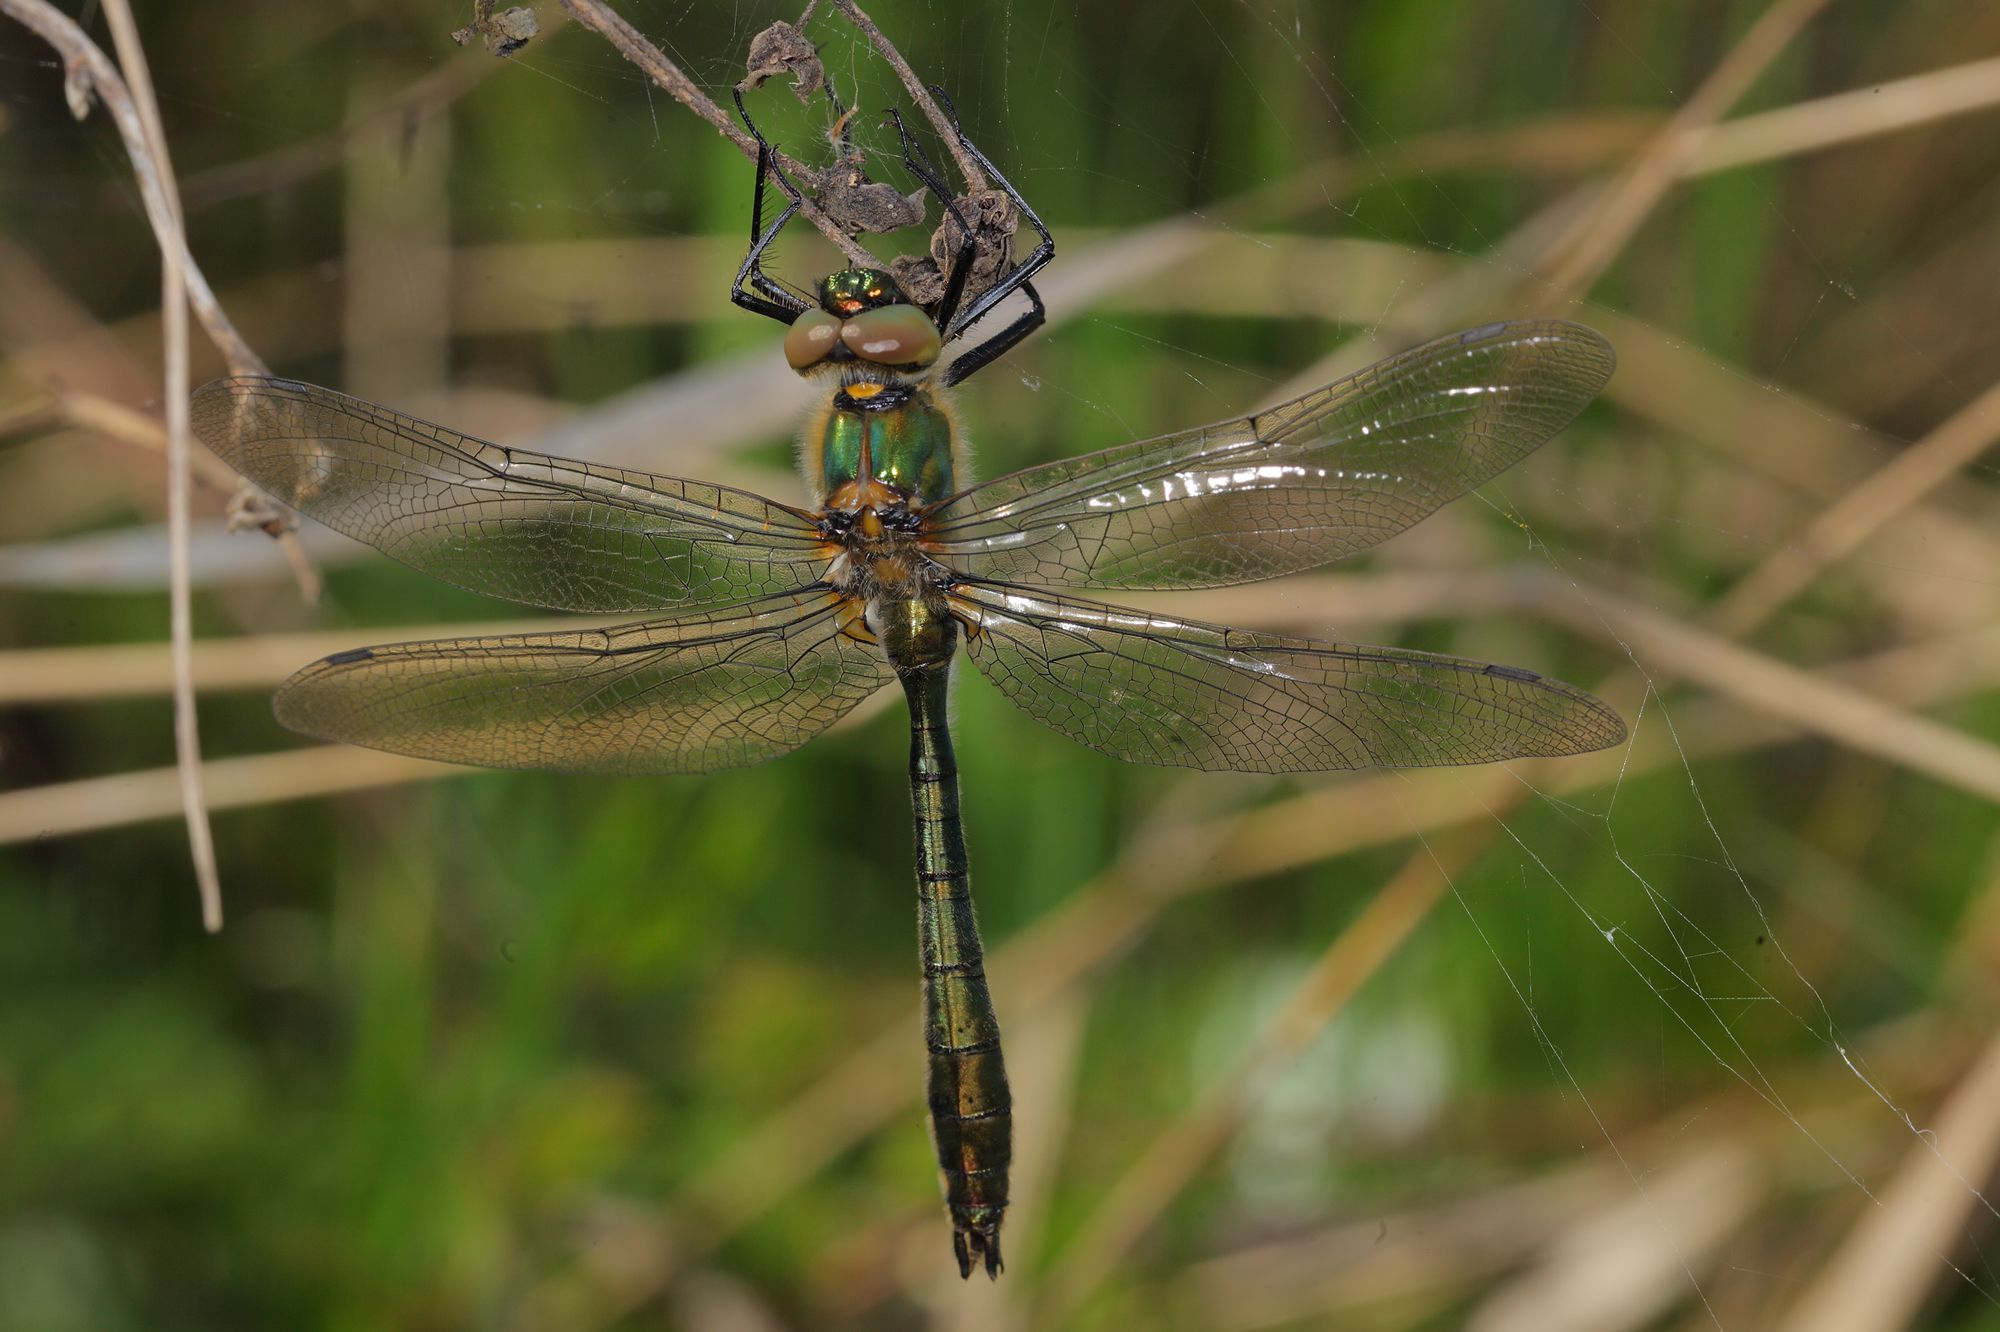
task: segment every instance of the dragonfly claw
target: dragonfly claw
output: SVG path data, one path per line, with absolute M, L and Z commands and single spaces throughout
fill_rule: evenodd
M 998 1220 L 987 1226 L 975 1226 L 959 1220 L 955 1225 L 953 1239 L 954 1253 L 963 1279 L 969 1279 L 976 1263 L 983 1263 L 984 1270 L 990 1279 L 996 1279 L 1004 1267 L 1000 1252 Z

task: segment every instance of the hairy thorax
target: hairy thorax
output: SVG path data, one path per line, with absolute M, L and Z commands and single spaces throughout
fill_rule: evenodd
M 829 505 L 820 520 L 829 540 L 831 560 L 826 579 L 836 589 L 868 605 L 881 600 L 939 600 L 945 571 L 920 549 L 921 521 L 903 498 L 879 483 L 856 483 L 852 489 L 871 493 L 848 498 L 860 500 L 852 506 Z

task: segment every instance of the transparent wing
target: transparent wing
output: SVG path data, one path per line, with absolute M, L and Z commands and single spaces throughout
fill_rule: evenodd
M 1581 690 L 1530 671 L 1409 650 L 1318 642 L 1166 618 L 1075 599 L 1037 596 L 1010 589 L 961 584 L 952 589 L 951 605 L 968 622 L 967 653 L 992 683 L 1023 711 L 1061 734 L 1123 761 L 1214 770 L 1280 772 L 1479 763 L 1523 757 L 1579 754 L 1618 744 L 1626 735 L 1622 720 L 1606 704 Z
M 508 600 L 571 611 L 620 612 L 725 603 L 790 590 L 814 582 L 826 568 L 815 523 L 797 511 L 733 488 L 581 463 L 491 444 L 331 390 L 280 378 L 242 377 L 212 381 L 193 395 L 193 428 L 210 449 L 257 485 L 306 514 L 436 578 Z
M 846 636 L 842 629 L 854 612 L 843 599 L 822 587 L 717 613 L 641 622 L 609 629 L 416 642 L 340 652 L 298 672 L 277 691 L 274 711 L 286 727 L 319 738 L 461 764 L 615 774 L 696 773 L 752 764 L 791 750 L 829 726 L 894 675 L 878 649 Z
M 981 579 L 1065 587 L 1156 589 L 1227 585 L 1315 567 L 1374 546 L 1517 462 L 1569 423 L 1604 386 L 1616 363 L 1610 344 L 1591 329 L 1561 320 L 1493 324 L 1432 341 L 1265 413 L 1024 470 L 977 486 L 943 503 L 933 517 L 928 548 L 946 566 Z

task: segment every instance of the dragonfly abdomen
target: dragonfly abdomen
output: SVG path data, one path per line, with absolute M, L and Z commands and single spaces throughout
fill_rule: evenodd
M 907 694 L 912 728 L 910 775 L 915 827 L 919 938 L 922 969 L 929 1119 L 947 1204 L 954 1224 L 954 1248 L 963 1276 L 981 1264 L 991 1277 L 1001 1270 L 999 1231 L 1006 1205 L 1011 1154 L 1011 1097 L 1005 1074 L 999 1027 L 988 988 L 970 888 L 955 761 L 947 725 L 946 698 L 956 624 L 948 615 L 918 599 L 887 604 L 881 640 Z

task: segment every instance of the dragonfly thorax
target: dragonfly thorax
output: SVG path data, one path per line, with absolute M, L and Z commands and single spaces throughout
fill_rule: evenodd
M 822 530 L 837 551 L 826 576 L 828 583 L 866 605 L 884 601 L 937 601 L 946 572 L 921 550 L 922 518 L 900 499 L 878 492 L 881 507 L 870 504 L 852 512 L 830 508 L 821 515 Z
M 817 508 L 854 514 L 870 507 L 885 512 L 898 503 L 917 510 L 956 492 L 965 483 L 960 433 L 941 389 L 925 381 L 857 367 L 841 373 L 825 406 L 810 419 L 801 437 L 801 473 Z

